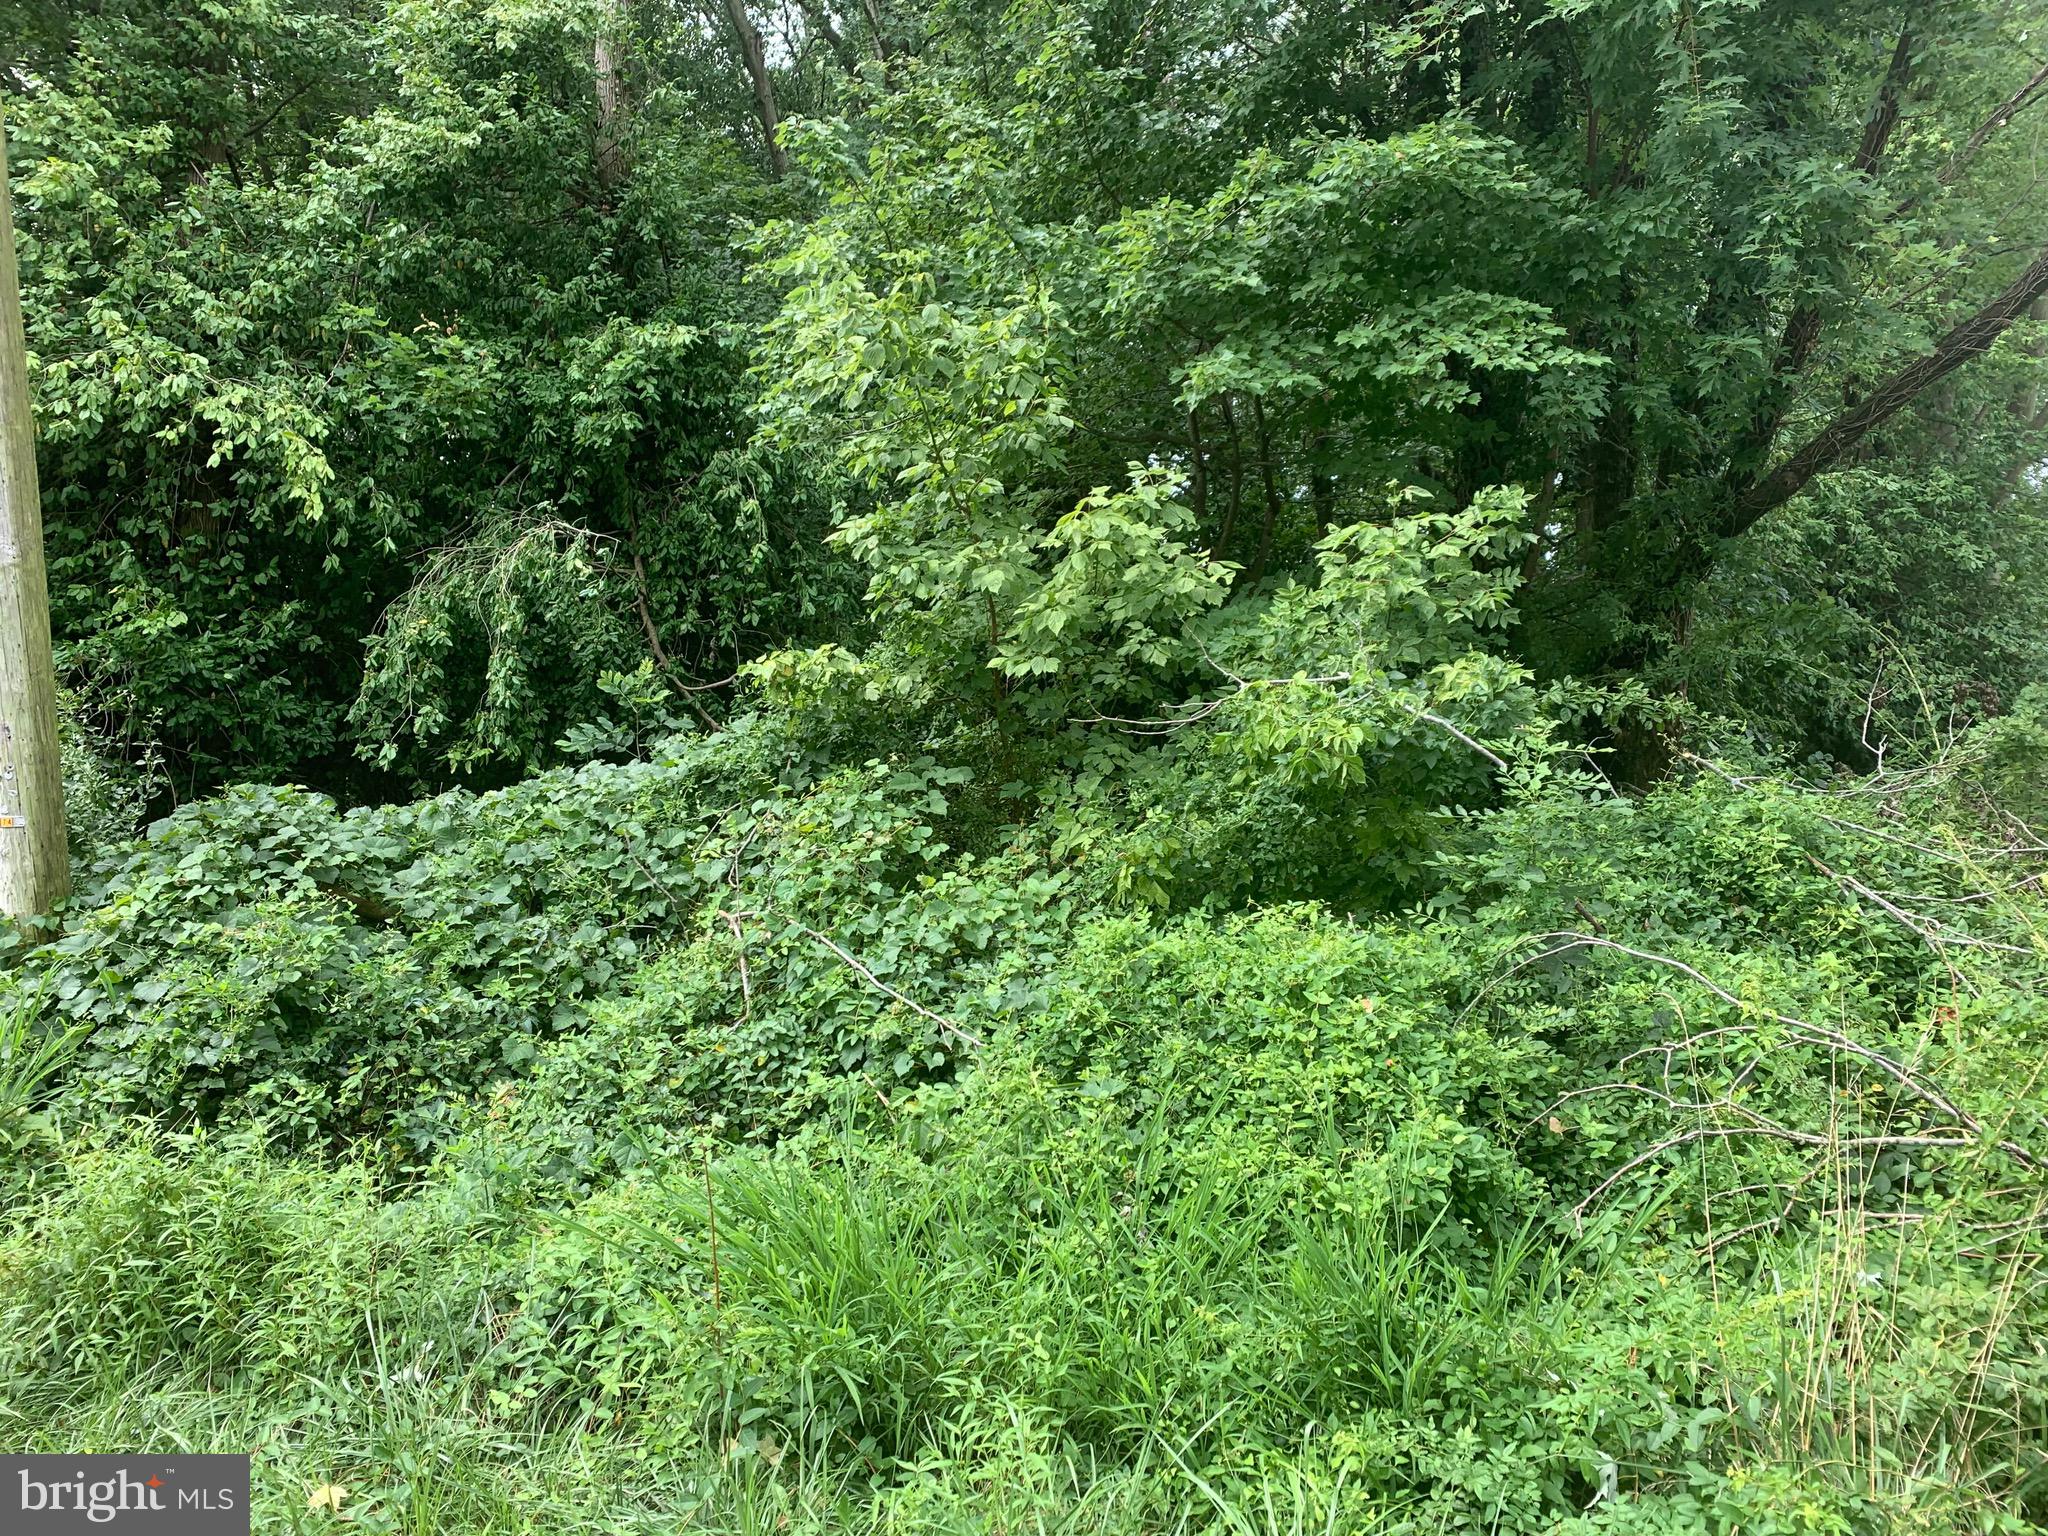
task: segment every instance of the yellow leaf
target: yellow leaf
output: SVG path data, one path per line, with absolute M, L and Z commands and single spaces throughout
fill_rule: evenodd
M 343 1486 L 332 1484 L 323 1484 L 313 1488 L 308 1497 L 307 1506 L 309 1510 L 327 1509 L 338 1514 L 348 1491 Z

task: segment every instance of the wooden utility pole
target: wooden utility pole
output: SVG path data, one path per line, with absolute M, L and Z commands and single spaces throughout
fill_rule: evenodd
M 4 123 L 0 123 L 0 914 L 17 919 L 46 914 L 71 892 L 47 586 L 23 323 L 7 173 Z

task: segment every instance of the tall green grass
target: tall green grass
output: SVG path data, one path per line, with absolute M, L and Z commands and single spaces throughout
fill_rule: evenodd
M 1150 1121 L 1018 1148 L 995 1129 L 936 1153 L 918 1138 L 821 1136 L 789 1149 L 678 1163 L 565 1209 L 506 1204 L 450 1175 L 407 1193 L 377 1187 L 366 1170 L 274 1160 L 250 1139 L 203 1138 L 78 1150 L 0 1242 L 0 1435 L 21 1449 L 248 1448 L 256 1457 L 259 1530 L 335 1530 L 308 1492 L 339 1484 L 350 1527 L 399 1532 L 1257 1533 L 1692 1530 L 1685 1508 L 1743 1511 L 1758 1531 L 2017 1529 L 2039 1461 L 2041 1369 L 2032 1363 L 2034 1260 L 2010 1257 L 1983 1309 L 1930 1316 L 1915 1286 L 1947 1275 L 1942 1234 L 1924 1233 L 1918 1273 L 1877 1232 L 1762 1249 L 1765 1272 L 1741 1279 L 1692 1269 L 1640 1213 L 1569 1239 L 1531 1223 L 1482 1234 L 1391 1199 L 1338 1190 L 1319 1203 L 1289 1202 L 1253 1167 L 1229 1168 L 1195 1132 Z M 1867 1280 L 1881 1247 L 1896 1271 L 1884 1289 Z

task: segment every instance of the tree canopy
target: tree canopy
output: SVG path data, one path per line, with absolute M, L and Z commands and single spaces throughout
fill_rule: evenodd
M 901 687 L 942 686 L 1048 719 L 1084 695 L 1110 713 L 1185 694 L 1205 627 L 1315 570 L 1324 537 L 1405 501 L 1448 515 L 1496 492 L 1519 494 L 1516 657 L 1545 680 L 1637 678 L 1730 708 L 1761 709 L 1742 658 L 1800 652 L 1813 671 L 1770 723 L 1789 744 L 1852 755 L 1841 704 L 1887 658 L 1938 692 L 1976 683 L 2008 697 L 2039 664 L 2040 216 L 2030 112 L 2043 92 L 2028 5 L 1030 3 L 748 10 L 503 0 L 438 7 L 241 0 L 191 9 L 111 3 L 23 12 L 9 91 L 65 675 L 104 737 L 187 793 L 235 773 L 295 773 L 351 794 L 504 775 L 555 761 L 563 731 L 621 710 L 599 685 L 642 665 L 696 687 L 792 641 L 887 646 Z

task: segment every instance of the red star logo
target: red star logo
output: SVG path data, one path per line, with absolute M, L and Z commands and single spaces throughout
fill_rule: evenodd
M 163 1486 L 161 1480 L 154 1475 L 147 1481 L 146 1487 L 157 1488 Z

